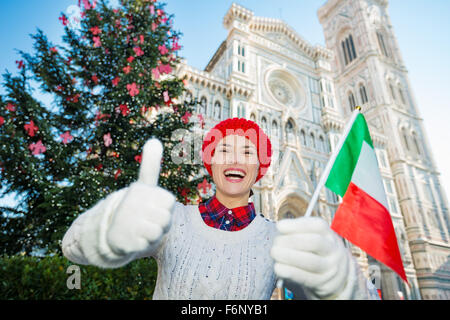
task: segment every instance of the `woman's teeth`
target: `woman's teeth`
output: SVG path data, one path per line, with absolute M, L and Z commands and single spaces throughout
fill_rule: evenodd
M 228 170 L 224 172 L 225 176 L 229 178 L 236 179 L 240 179 L 245 177 L 245 173 L 241 171 L 235 170 Z
M 235 170 L 229 169 L 231 170 L 225 170 L 224 173 L 226 180 L 228 180 L 230 182 L 242 182 L 246 174 L 245 173 L 245 172 L 239 170 Z

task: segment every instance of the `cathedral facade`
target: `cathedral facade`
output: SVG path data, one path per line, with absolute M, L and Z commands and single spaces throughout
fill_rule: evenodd
M 177 75 L 186 78 L 188 91 L 183 99 L 197 101 L 196 112 L 205 121 L 204 132 L 221 120 L 231 117 L 244 117 L 258 123 L 270 137 L 275 151 L 269 173 L 254 186 L 252 199 L 257 210 L 272 220 L 299 217 L 303 215 L 331 153 L 335 148 L 345 125 L 356 106 L 361 106 L 371 133 L 409 285 L 404 284 L 396 274 L 354 246 L 347 242 L 366 276 L 374 281 L 384 299 L 450 299 L 450 264 L 449 215 L 447 198 L 439 180 L 439 176 L 409 81 L 387 10 L 388 0 L 328 0 L 317 12 L 324 31 L 326 47 L 313 46 L 307 42 L 282 20 L 255 16 L 253 12 L 236 4 L 231 5 L 222 22 L 229 33 L 203 71 L 182 63 L 178 66 Z M 331 222 L 341 199 L 324 187 L 313 214 Z

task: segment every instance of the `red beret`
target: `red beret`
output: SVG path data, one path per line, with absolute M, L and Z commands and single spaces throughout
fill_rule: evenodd
M 270 140 L 264 132 L 255 122 L 242 118 L 231 118 L 220 122 L 207 133 L 203 142 L 202 149 L 202 159 L 205 167 L 210 175 L 212 176 L 211 165 L 211 160 L 214 154 L 215 147 L 222 139 L 228 135 L 234 135 L 232 134 L 243 136 L 250 140 L 255 145 L 257 149 L 259 164 L 259 172 L 255 182 L 261 179 L 266 173 L 271 163 L 272 149 Z

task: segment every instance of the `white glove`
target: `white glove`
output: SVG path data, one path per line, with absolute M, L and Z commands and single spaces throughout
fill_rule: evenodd
M 352 295 L 352 290 L 355 284 L 355 272 L 350 253 L 345 247 L 342 241 L 321 217 L 303 217 L 295 219 L 284 219 L 276 223 L 279 234 L 275 237 L 270 256 L 275 260 L 274 270 L 276 275 L 287 282 L 305 288 L 308 295 L 313 298 L 324 299 L 349 299 Z
M 144 145 L 141 165 L 138 180 L 130 185 L 123 198 L 111 218 L 110 226 L 107 232 L 107 242 L 113 252 L 120 256 L 147 251 L 156 245 L 166 231 L 167 232 L 170 226 L 171 214 L 176 198 L 169 192 L 157 186 L 163 149 L 161 142 L 156 139 L 151 139 Z

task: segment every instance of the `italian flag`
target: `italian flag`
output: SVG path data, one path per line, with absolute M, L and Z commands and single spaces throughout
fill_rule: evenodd
M 388 208 L 387 199 L 384 190 L 382 178 L 378 166 L 375 152 L 366 121 L 359 111 L 355 110 L 352 123 L 347 135 L 341 139 L 341 146 L 324 185 L 344 199 L 336 211 L 331 227 L 338 234 L 363 250 L 375 259 L 383 263 L 397 273 L 403 280 L 407 281 L 392 221 Z

